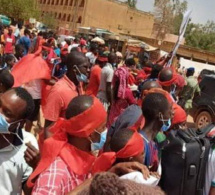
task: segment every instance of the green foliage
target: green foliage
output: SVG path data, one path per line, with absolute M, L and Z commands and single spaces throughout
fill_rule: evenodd
M 32 17 L 33 18 L 37 18 L 40 16 L 40 12 L 36 7 L 36 0 L 0 0 L 0 13 L 7 16 L 15 19 L 16 20 L 24 20 L 28 19 Z
M 128 7 L 135 8 L 136 8 L 137 0 L 127 0 L 127 2 L 126 3 L 130 6 Z
M 43 13 L 45 14 L 41 17 L 41 22 L 43 22 L 46 26 L 47 27 L 51 29 L 54 29 L 56 26 L 56 21 L 54 17 L 51 13 L 45 12 L 47 13 Z
M 186 45 L 193 47 L 199 48 L 200 49 L 207 50 L 213 52 L 215 52 L 215 22 L 211 21 L 209 21 L 204 25 L 190 23 L 187 29 L 185 39 L 186 37 Z

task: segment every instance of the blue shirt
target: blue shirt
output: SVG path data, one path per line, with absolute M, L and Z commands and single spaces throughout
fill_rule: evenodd
M 27 54 L 29 50 L 31 45 L 31 41 L 29 37 L 25 36 L 24 36 L 20 38 L 19 43 L 19 44 L 23 45 L 24 49 L 24 55 L 28 55 Z

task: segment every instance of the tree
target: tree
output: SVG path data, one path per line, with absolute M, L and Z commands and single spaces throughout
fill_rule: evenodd
M 46 26 L 47 27 L 51 29 L 54 29 L 56 26 L 56 21 L 52 13 L 49 13 L 48 12 L 44 13 L 41 17 L 41 20 Z
M 16 20 L 25 20 L 31 18 L 29 17 L 38 18 L 40 15 L 40 11 L 37 9 L 36 4 L 36 0 L 0 0 L 0 13 Z
M 180 2 L 180 0 L 175 0 L 173 4 L 173 10 L 174 14 L 173 23 L 173 34 L 174 34 L 178 35 L 180 29 L 181 23 L 183 19 L 183 14 L 186 12 L 187 8 L 187 1 Z
M 136 8 L 137 0 L 127 0 L 127 2 L 126 3 L 130 6 L 128 7 L 135 8 Z
M 185 39 L 186 39 L 186 45 L 197 48 L 210 51 L 215 52 L 215 22 L 213 21 L 208 21 L 205 25 L 197 24 L 190 23 L 187 28 Z
M 183 13 L 187 10 L 187 1 L 185 0 L 182 2 L 179 0 L 155 0 L 154 6 L 155 24 L 156 22 L 155 29 L 156 33 L 157 31 L 157 39 L 163 39 L 167 33 L 172 33 L 178 35 L 178 34 L 183 17 Z

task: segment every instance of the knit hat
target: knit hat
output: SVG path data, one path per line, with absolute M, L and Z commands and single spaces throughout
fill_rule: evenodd
M 129 180 L 121 179 L 116 175 L 112 173 L 106 172 L 102 173 L 100 173 L 95 175 L 89 187 L 90 188 L 85 189 L 81 192 L 78 193 L 78 195 L 128 195 L 163 195 L 166 194 L 159 189 L 161 188 L 148 186 L 141 184 L 139 184 Z

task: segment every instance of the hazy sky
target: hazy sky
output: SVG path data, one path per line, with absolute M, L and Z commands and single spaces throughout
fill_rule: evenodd
M 196 23 L 206 23 L 208 19 L 209 20 L 214 20 L 215 22 L 215 0 L 187 0 L 188 4 L 188 9 L 192 9 L 193 10 L 192 15 L 192 21 Z M 154 0 L 137 0 L 137 8 L 144 11 L 151 12 L 153 11 L 153 8 Z

